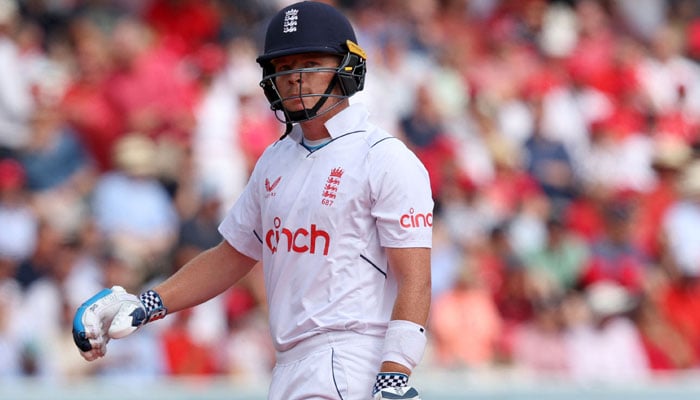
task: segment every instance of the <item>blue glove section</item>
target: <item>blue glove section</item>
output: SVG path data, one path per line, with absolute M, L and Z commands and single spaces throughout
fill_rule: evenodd
M 72 331 L 74 342 L 80 350 L 86 352 L 91 350 L 92 346 L 86 336 L 86 330 L 83 322 L 83 318 L 85 311 L 99 300 L 112 293 L 112 289 L 104 289 L 83 303 L 78 309 L 74 317 Z
M 142 308 L 136 308 L 128 315 L 132 317 L 131 324 L 131 326 L 136 327 L 138 327 L 148 322 L 147 317 L 146 311 Z

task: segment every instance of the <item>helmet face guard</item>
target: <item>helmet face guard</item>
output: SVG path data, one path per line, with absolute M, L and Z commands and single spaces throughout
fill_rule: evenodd
M 284 120 L 278 116 L 279 120 L 288 124 L 308 120 L 319 116 L 333 108 L 335 104 L 320 113 L 320 110 L 329 98 L 346 99 L 363 88 L 366 71 L 366 54 L 356 43 L 355 33 L 348 19 L 335 8 L 325 3 L 310 1 L 303 1 L 286 7 L 276 14 L 269 23 L 265 39 L 265 51 L 256 59 L 262 68 L 263 76 L 260 84 L 272 110 L 283 112 Z M 307 94 L 289 97 L 299 99 L 313 98 L 318 99 L 315 104 L 305 104 L 305 110 L 291 112 L 285 109 L 284 104 L 285 99 L 281 98 L 276 81 L 294 74 L 301 76 L 310 73 L 325 73 L 334 74 L 329 85 L 323 93 Z M 340 64 L 334 68 L 305 68 L 276 73 L 271 61 L 279 57 L 310 53 L 317 53 L 339 55 Z
M 278 118 L 281 122 L 300 122 L 315 118 L 333 109 L 334 105 L 320 113 L 319 111 L 329 98 L 344 99 L 350 97 L 363 88 L 366 69 L 364 54 L 358 54 L 348 51 L 340 62 L 337 68 L 304 68 L 285 71 L 276 73 L 272 64 L 268 62 L 263 69 L 263 78 L 260 83 L 266 97 L 270 104 L 271 109 L 275 111 Z M 325 91 L 321 93 L 300 94 L 286 98 L 282 98 L 278 91 L 276 81 L 292 75 L 298 75 L 301 82 L 303 74 L 324 73 L 334 75 Z M 317 99 L 314 105 L 305 103 L 304 109 L 299 111 L 289 111 L 284 108 L 284 101 L 292 98 Z M 281 111 L 284 116 L 283 120 L 276 111 Z M 335 91 L 336 87 L 340 89 Z

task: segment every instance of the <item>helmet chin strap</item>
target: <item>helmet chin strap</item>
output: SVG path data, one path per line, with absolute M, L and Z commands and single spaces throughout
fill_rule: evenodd
M 329 84 L 324 93 L 316 103 L 311 109 L 304 108 L 303 110 L 295 111 L 284 111 L 285 116 L 287 121 L 292 123 L 305 121 L 314 118 L 318 116 L 318 112 L 323 106 L 326 102 L 330 96 L 329 96 L 335 87 L 337 83 L 337 79 L 333 78 Z

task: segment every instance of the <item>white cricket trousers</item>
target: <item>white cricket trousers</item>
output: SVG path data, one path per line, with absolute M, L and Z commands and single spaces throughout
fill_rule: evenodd
M 303 341 L 288 351 L 277 353 L 277 361 L 273 372 L 267 400 L 333 399 L 338 400 L 371 400 L 372 390 L 380 365 L 383 337 L 362 335 L 355 332 L 338 331 L 319 334 Z

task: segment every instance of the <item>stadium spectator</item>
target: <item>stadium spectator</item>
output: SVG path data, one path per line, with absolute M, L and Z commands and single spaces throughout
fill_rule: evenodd
M 16 160 L 10 158 L 0 159 L 0 226 L 0 255 L 9 260 L 20 262 L 29 258 L 36 246 L 36 235 L 39 223 L 39 218 L 35 211 L 30 205 L 31 194 L 26 187 L 26 172 L 23 166 Z
M 263 283 L 262 276 L 253 273 L 240 287 L 234 288 L 225 293 L 225 313 L 228 329 L 220 345 L 223 349 L 219 355 L 219 361 L 224 374 L 236 382 L 247 384 L 263 383 L 268 381 L 275 358 L 273 344 L 267 333 L 266 308 L 261 287 Z
M 587 286 L 600 282 L 611 281 L 624 286 L 628 290 L 636 294 L 642 291 L 648 266 L 648 261 L 633 239 L 632 232 L 632 216 L 634 204 L 627 200 L 609 199 L 602 210 L 604 223 L 604 232 L 591 243 L 590 256 L 580 275 L 580 285 Z
M 79 305 L 80 301 L 75 299 L 85 296 L 85 291 L 101 287 L 99 270 L 93 259 L 86 253 L 82 242 L 71 232 L 64 231 L 61 227 L 53 225 L 50 221 L 43 221 L 39 237 L 41 242 L 37 247 L 37 252 L 43 252 L 45 256 L 41 264 L 33 264 L 40 275 L 28 285 L 25 291 L 22 308 L 42 314 L 42 318 L 33 318 L 22 321 L 23 362 L 27 369 L 26 373 L 48 380 L 57 379 L 66 379 L 85 372 L 84 366 L 76 358 L 65 353 L 67 340 L 69 344 L 73 336 L 69 333 L 73 309 Z M 35 262 L 41 257 L 38 253 L 31 261 Z
M 681 197 L 671 204 L 664 215 L 661 226 L 664 246 L 662 260 L 669 277 L 668 284 L 660 288 L 657 294 L 661 312 L 681 333 L 698 351 L 697 345 L 700 341 L 700 295 L 700 254 L 698 246 L 698 232 L 700 221 L 700 161 L 695 160 L 686 166 L 679 180 Z
M 653 297 L 654 293 L 647 293 L 640 299 L 640 303 L 632 315 L 639 330 L 650 368 L 655 372 L 667 372 L 677 370 L 692 369 L 697 367 L 700 360 L 700 354 L 698 350 L 680 330 L 670 322 L 667 316 L 662 311 Z
M 9 257 L 5 254 L 0 253 L 0 377 L 5 378 L 17 378 L 22 376 L 21 362 L 22 356 L 22 342 L 21 331 L 17 322 L 22 318 L 16 314 L 21 313 L 21 306 L 23 298 L 22 288 L 15 277 L 18 266 L 18 261 Z
M 493 298 L 488 289 L 481 281 L 476 268 L 467 261 L 463 265 L 453 288 L 449 289 L 434 301 L 434 311 L 431 318 L 431 327 L 434 337 L 434 357 L 438 365 L 445 368 L 464 367 L 478 369 L 487 367 L 497 360 L 498 345 L 502 334 L 503 322 Z
M 655 141 L 654 154 L 652 161 L 652 167 L 655 172 L 655 180 L 650 190 L 639 194 L 637 210 L 635 218 L 635 240 L 646 257 L 655 264 L 661 262 L 663 241 L 663 229 L 658 229 L 662 225 L 662 221 L 669 207 L 677 201 L 679 197 L 678 178 L 686 164 L 691 160 L 692 148 L 680 139 L 658 137 Z
M 524 143 L 523 166 L 537 182 L 556 210 L 560 210 L 566 207 L 575 195 L 576 179 L 575 166 L 567 148 L 564 143 L 559 140 L 548 137 L 544 132 L 543 121 L 544 106 L 541 101 L 534 100 L 530 103 L 534 120 L 534 128 L 530 136 Z
M 561 310 L 562 294 L 551 293 L 540 299 L 533 299 L 533 316 L 531 320 L 520 325 L 513 330 L 511 341 L 510 362 L 517 368 L 522 369 L 539 377 L 560 378 L 567 376 L 569 369 L 569 360 L 565 340 L 565 326 Z
M 107 86 L 108 77 L 112 73 L 113 65 L 111 51 L 106 34 L 92 21 L 86 18 L 75 20 L 72 24 L 72 32 L 73 48 L 75 61 L 74 72 L 61 101 L 62 110 L 68 123 L 75 129 L 99 172 L 105 172 L 112 169 L 112 148 L 119 137 L 123 135 L 125 129 L 125 122 L 111 101 Z
M 400 119 L 401 135 L 423 163 L 428 171 L 431 181 L 431 188 L 434 196 L 440 196 L 446 172 L 454 169 L 455 151 L 455 145 L 447 133 L 438 110 L 438 103 L 433 99 L 434 94 L 427 85 L 419 85 L 416 92 L 415 103 L 410 111 Z
M 611 281 L 601 281 L 590 286 L 584 291 L 581 298 L 572 295 L 567 299 L 569 311 L 565 341 L 570 378 L 580 383 L 607 382 L 635 382 L 649 378 L 650 370 L 639 330 L 630 318 L 629 314 L 636 305 L 634 296 L 625 287 Z M 580 308 L 575 311 L 570 308 Z
M 25 145 L 30 139 L 28 124 L 34 108 L 34 101 L 30 78 L 25 68 L 18 44 L 14 36 L 17 25 L 21 22 L 17 3 L 13 0 L 1 0 L 0 5 L 0 65 L 4 71 L 0 76 L 0 149 L 16 150 Z
M 192 78 L 182 66 L 177 52 L 157 40 L 149 26 L 139 19 L 127 16 L 119 20 L 111 33 L 109 43 L 114 66 L 106 84 L 106 90 L 110 103 L 122 119 L 125 132 L 140 132 L 153 137 L 163 136 L 184 144 L 188 144 L 194 122 L 193 109 L 197 92 Z
M 649 53 L 637 72 L 640 85 L 643 92 L 649 98 L 652 110 L 655 114 L 662 116 L 678 111 L 691 118 L 690 122 L 697 123 L 697 116 L 700 111 L 700 67 L 686 55 L 683 33 L 677 28 L 670 25 L 666 25 L 661 27 L 655 32 L 649 49 Z M 683 132 L 694 134 L 693 130 L 679 130 L 674 134 L 689 141 L 697 138 L 683 136 Z
M 221 15 L 216 11 L 217 4 L 208 1 L 186 0 L 155 0 L 147 3 L 143 12 L 145 23 L 153 29 L 155 34 L 159 36 L 159 40 L 167 47 L 182 55 L 192 54 L 201 48 L 206 44 L 214 41 L 219 33 Z
M 195 67 L 199 94 L 194 109 L 194 123 L 191 140 L 192 159 L 195 176 L 201 187 L 214 191 L 223 204 L 230 204 L 242 190 L 246 176 L 243 152 L 237 147 L 238 133 L 235 127 L 240 115 L 238 98 L 233 88 L 237 80 L 234 74 L 238 72 L 233 54 L 236 47 L 232 44 L 230 53 L 217 46 L 210 47 L 201 51 L 209 54 L 204 57 L 198 57 Z M 209 60 L 205 61 L 201 58 L 214 58 L 216 61 Z M 242 49 L 240 54 L 247 54 Z
M 167 370 L 168 374 L 176 376 L 181 375 L 189 376 L 208 375 L 214 374 L 219 372 L 217 368 L 214 349 L 207 346 L 189 333 L 188 326 L 189 318 L 192 314 L 192 310 L 188 310 L 175 318 L 164 332 L 162 338 Z
M 546 222 L 547 231 L 545 244 L 541 249 L 537 249 L 524 255 L 524 262 L 529 272 L 539 279 L 548 281 L 556 288 L 559 293 L 564 293 L 577 287 L 583 270 L 587 263 L 590 253 L 590 249 L 585 240 L 566 227 L 560 216 L 553 212 Z
M 135 268 L 134 273 L 140 274 L 143 279 L 148 279 L 159 268 L 163 267 L 164 257 L 169 253 L 176 238 L 179 219 L 177 211 L 171 197 L 159 180 L 158 159 L 158 149 L 154 141 L 141 134 L 130 134 L 120 139 L 114 149 L 115 164 L 118 168 L 111 172 L 101 175 L 94 187 L 90 202 L 90 212 L 105 240 L 115 246 L 122 255 L 129 258 L 130 262 Z
M 683 275 L 694 276 L 700 265 L 700 239 L 698 235 L 700 228 L 697 224 L 700 220 L 700 161 L 694 159 L 684 167 L 676 182 L 680 194 L 668 207 L 662 217 L 661 232 L 666 259 L 675 272 L 673 275 Z

